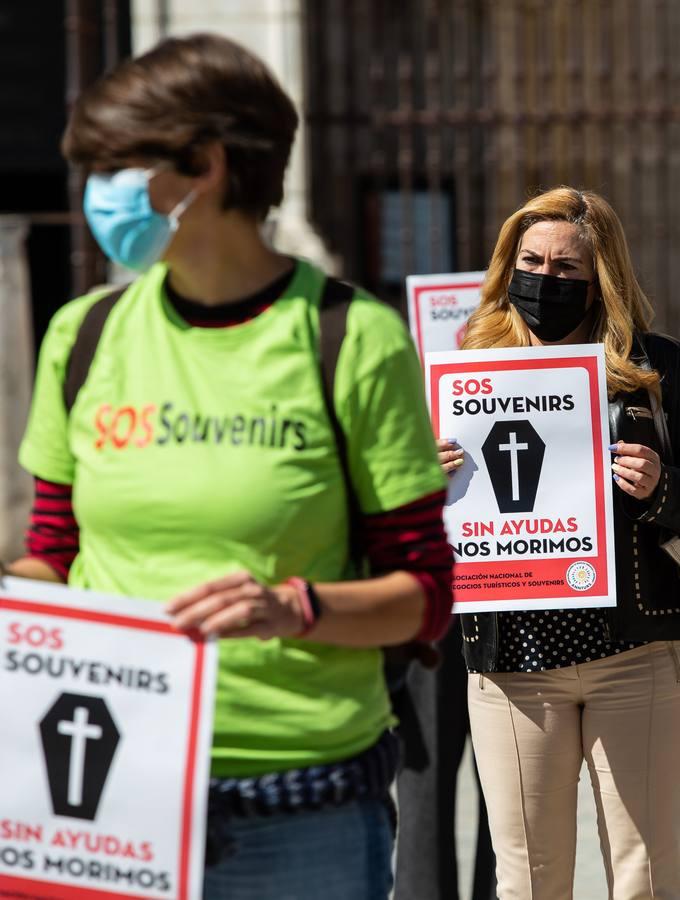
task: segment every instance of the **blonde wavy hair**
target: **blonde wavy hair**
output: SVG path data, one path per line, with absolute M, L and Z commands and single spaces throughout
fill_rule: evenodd
M 643 388 L 659 393 L 659 375 L 655 372 L 643 369 L 630 360 L 634 332 L 647 332 L 653 317 L 652 307 L 637 281 L 621 222 L 611 206 L 598 194 L 562 186 L 537 195 L 506 220 L 501 229 L 484 282 L 480 305 L 469 321 L 462 349 L 473 349 L 530 346 L 529 329 L 509 300 L 507 291 L 515 266 L 524 233 L 535 223 L 545 221 L 566 221 L 576 226 L 591 254 L 600 294 L 599 310 L 591 331 L 591 341 L 604 343 L 607 383 L 610 396 Z

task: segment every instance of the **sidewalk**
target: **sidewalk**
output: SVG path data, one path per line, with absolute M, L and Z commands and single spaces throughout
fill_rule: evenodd
M 578 900 L 604 900 L 607 896 L 606 881 L 599 848 L 595 809 L 587 770 L 584 765 L 579 785 L 578 816 L 578 837 L 574 897 Z M 476 823 L 477 793 L 472 768 L 470 747 L 469 743 L 459 777 L 458 804 L 456 823 L 456 831 L 459 859 L 461 900 L 469 900 L 470 895 L 476 826 L 468 823 Z

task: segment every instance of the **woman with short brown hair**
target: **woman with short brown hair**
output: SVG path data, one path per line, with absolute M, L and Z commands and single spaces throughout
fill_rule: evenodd
M 20 461 L 38 480 L 27 557 L 14 563 L 12 573 L 165 601 L 177 628 L 220 638 L 204 895 L 211 900 L 347 900 L 386 900 L 390 890 L 392 833 L 389 792 L 397 757 L 380 647 L 434 639 L 447 628 L 450 606 L 450 556 L 441 521 L 443 491 L 415 353 L 400 318 L 362 290 L 327 278 L 314 265 L 276 253 L 261 237 L 262 220 L 281 199 L 284 173 L 298 119 L 291 102 L 263 63 L 243 48 L 214 34 L 167 40 L 143 56 L 123 63 L 86 91 L 76 104 L 63 141 L 65 154 L 89 172 L 83 206 L 92 231 L 109 258 L 141 273 L 124 292 L 103 297 L 99 292 L 69 303 L 54 317 L 42 348 L 30 421 Z M 85 373 L 74 388 L 73 356 L 86 324 L 95 321 L 101 330 Z M 344 311 L 331 378 L 324 342 L 329 309 Z M 366 560 L 373 577 L 362 578 Z

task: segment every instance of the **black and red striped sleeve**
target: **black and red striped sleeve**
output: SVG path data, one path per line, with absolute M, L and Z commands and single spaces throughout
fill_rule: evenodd
M 45 562 L 61 577 L 66 581 L 72 563 L 79 551 L 79 528 L 73 512 L 72 501 L 72 487 L 35 478 L 35 497 L 28 528 L 25 535 L 25 542 L 27 555 Z
M 425 592 L 426 602 L 424 618 L 416 641 L 434 641 L 442 637 L 451 622 L 453 552 L 447 541 L 442 518 L 445 492 L 439 491 L 411 503 L 386 512 L 364 516 L 362 522 L 362 538 L 372 574 L 377 575 L 393 571 L 407 571 L 417 579 Z

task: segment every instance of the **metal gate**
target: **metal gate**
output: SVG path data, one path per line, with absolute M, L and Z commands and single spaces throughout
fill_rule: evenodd
M 680 4 L 675 0 L 368 0 L 310 0 L 305 5 L 307 116 L 311 169 L 311 214 L 325 239 L 342 256 L 346 272 L 398 303 L 406 273 L 485 268 L 502 220 L 538 189 L 565 184 L 598 191 L 608 198 L 622 218 L 640 278 L 657 309 L 657 327 L 680 333 L 680 300 L 675 295 L 680 276 L 680 114 Z

